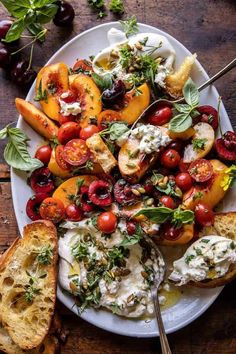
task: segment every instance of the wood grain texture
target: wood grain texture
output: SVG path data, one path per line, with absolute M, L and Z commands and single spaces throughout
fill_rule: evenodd
M 210 76 L 236 56 L 236 0 L 200 0 L 196 1 L 188 0 L 124 0 L 126 11 L 122 18 L 135 14 L 140 22 L 150 24 L 168 32 L 181 42 L 192 52 L 197 52 L 199 60 Z M 171 347 L 174 354 L 236 354 L 236 305 L 235 301 L 236 281 L 225 288 L 217 300 L 205 314 L 187 327 L 174 334 L 169 335 Z M 136 339 L 114 335 L 99 329 L 85 322 L 74 315 L 62 305 L 58 303 L 58 309 L 62 316 L 64 324 L 71 331 L 68 340 L 61 350 L 62 354 L 131 354 L 145 353 L 150 354 L 161 353 L 158 339 Z M 87 0 L 71 1 L 75 8 L 76 14 L 73 28 L 67 29 L 61 29 L 49 24 L 49 32 L 46 42 L 42 45 L 36 45 L 34 56 L 34 65 L 38 67 L 43 66 L 55 51 L 77 34 L 95 25 L 118 19 L 110 13 L 102 20 L 97 20 L 96 15 L 87 5 Z M 1 196 L 0 211 L 0 253 L 6 249 L 17 235 L 17 228 L 12 205 L 9 178 L 9 169 L 3 163 L 2 155 L 4 143 L 0 141 L 0 192 Z M 27 94 L 22 88 L 14 85 L 2 74 L 0 80 L 0 100 L 1 106 L 0 127 L 17 119 L 17 115 L 14 105 L 15 96 L 23 97 Z M 231 119 L 232 124 L 236 129 L 236 69 L 216 84 Z M 6 18 L 6 12 L 0 5 L 0 16 Z M 28 55 L 27 49 L 24 56 Z

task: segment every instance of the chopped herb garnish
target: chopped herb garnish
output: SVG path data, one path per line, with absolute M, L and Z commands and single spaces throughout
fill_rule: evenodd
M 126 37 L 128 37 L 135 34 L 139 32 L 139 30 L 136 17 L 134 16 L 130 17 L 132 18 L 126 20 L 120 21 L 119 21 L 121 25 L 123 30 L 125 33 Z
M 200 242 L 206 243 L 206 244 L 210 242 L 210 239 L 201 239 Z
M 191 254 L 193 255 L 190 255 L 186 256 L 185 261 L 188 265 L 189 264 L 191 260 L 192 261 L 195 257 L 195 255 Z
M 49 244 L 48 246 L 44 246 L 41 250 L 39 254 L 38 254 L 36 259 L 38 263 L 45 265 L 50 265 L 53 257 L 53 251 L 51 246 Z
M 42 90 L 42 80 L 41 78 L 39 85 L 36 95 L 34 98 L 35 101 L 41 101 L 41 100 L 46 102 L 47 104 L 47 93 L 46 89 Z
M 124 11 L 124 7 L 123 0 L 111 0 L 110 4 L 109 5 L 109 10 L 114 13 L 117 14 L 122 14 Z
M 205 148 L 205 147 L 207 140 L 206 138 L 198 139 L 197 138 L 192 140 L 193 145 L 193 149 L 196 150 L 204 150 Z

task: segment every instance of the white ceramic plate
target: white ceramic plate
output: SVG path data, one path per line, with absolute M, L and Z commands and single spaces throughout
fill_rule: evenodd
M 222 288 L 208 290 L 202 289 L 193 289 L 188 291 L 175 306 L 168 309 L 163 312 L 163 319 L 167 333 L 174 332 L 190 323 L 202 314 L 212 304 L 219 294 Z M 65 62 L 68 66 L 72 66 L 74 62 L 77 58 L 86 58 L 97 53 L 108 45 L 106 33 L 111 27 L 115 27 L 119 28 L 119 24 L 116 22 L 101 25 L 84 32 L 73 39 L 56 52 L 47 63 Z M 106 311 L 89 309 L 82 314 L 82 318 L 91 323 L 99 327 L 112 332 L 128 336 L 141 337 L 153 337 L 158 335 L 157 325 L 155 320 L 148 321 L 140 320 L 129 320 L 112 314 Z M 30 222 L 25 212 L 25 205 L 32 192 L 26 183 L 26 174 L 15 171 L 12 171 L 12 193 L 15 212 L 20 232 L 26 224 Z M 151 32 L 165 35 L 176 50 L 176 66 L 179 66 L 183 60 L 190 52 L 178 41 L 166 33 L 148 25 L 139 24 L 140 32 Z M 42 144 L 42 139 L 19 117 L 18 126 L 31 138 L 29 150 L 33 154 L 38 146 Z M 201 93 L 201 102 L 215 106 L 217 105 L 219 95 L 214 87 L 210 87 Z M 201 65 L 197 62 L 194 68 L 191 76 L 196 83 L 200 84 L 205 81 L 208 77 Z M 73 298 L 65 294 L 58 286 L 58 297 L 68 308 L 77 313 Z M 236 209 L 236 189 L 230 196 L 224 200 L 224 210 Z M 232 129 L 228 116 L 223 105 L 221 105 L 221 114 L 223 130 L 228 130 Z M 28 94 L 26 99 L 33 102 L 35 85 L 34 83 Z

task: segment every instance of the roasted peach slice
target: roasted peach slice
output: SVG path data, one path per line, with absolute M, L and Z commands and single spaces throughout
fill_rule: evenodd
M 41 106 L 46 115 L 52 119 L 59 121 L 61 116 L 60 111 L 60 106 L 58 98 L 62 92 L 68 90 L 69 86 L 69 80 L 68 67 L 63 63 L 58 63 L 49 65 L 42 68 L 39 72 L 37 76 L 36 85 L 36 98 L 39 94 L 39 98 L 42 92 L 44 98 L 39 100 Z
M 58 187 L 53 194 L 53 197 L 60 199 L 63 203 L 66 208 L 69 204 L 73 204 L 73 200 L 72 200 L 71 196 L 77 194 L 78 184 L 79 181 L 83 181 L 83 186 L 89 186 L 94 180 L 98 180 L 96 176 L 88 175 L 82 175 L 74 177 L 73 177 L 67 180 Z
M 78 74 L 75 78 L 71 83 L 70 88 L 78 94 L 82 110 L 80 125 L 85 128 L 90 122 L 90 118 L 95 117 L 101 112 L 102 108 L 101 97 L 101 93 L 99 89 L 94 82 L 91 77 L 83 74 Z
M 183 245 L 189 243 L 192 239 L 194 235 L 194 225 L 192 224 L 186 224 L 184 225 L 180 235 L 179 236 L 176 240 L 169 240 L 159 237 L 154 237 L 156 243 L 161 245 L 170 246 Z
M 150 90 L 147 84 L 146 83 L 138 87 L 139 95 L 135 95 L 133 91 L 126 93 L 125 98 L 126 106 L 120 111 L 121 115 L 121 120 L 125 121 L 129 125 L 133 123 L 142 113 L 148 106 L 150 103 Z
M 72 172 L 68 170 L 64 169 L 61 168 L 58 164 L 55 157 L 55 149 L 53 149 L 50 160 L 48 166 L 49 170 L 53 173 L 52 174 L 63 179 L 68 178 L 72 176 Z

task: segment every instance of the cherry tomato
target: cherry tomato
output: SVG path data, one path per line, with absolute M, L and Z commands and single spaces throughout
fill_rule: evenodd
M 84 72 L 84 71 L 88 71 L 93 72 L 92 63 L 84 59 L 79 59 L 74 63 L 73 67 L 73 71 Z
M 195 208 L 195 218 L 198 223 L 203 226 L 209 226 L 213 224 L 214 220 L 214 213 L 210 207 L 207 204 L 203 203 L 198 203 Z
M 66 90 L 68 91 L 63 92 L 60 97 L 60 100 L 64 101 L 64 102 L 69 104 L 70 103 L 76 102 L 78 98 L 78 96 L 75 92 L 71 90 Z
M 168 149 L 164 151 L 161 157 L 161 161 L 162 165 L 163 165 L 168 168 L 173 168 L 177 167 L 181 159 L 179 154 L 176 150 L 172 149 Z
M 86 127 L 81 129 L 79 138 L 85 140 L 89 138 L 93 135 L 99 132 L 99 128 L 95 125 L 91 124 Z
M 172 111 L 170 107 L 167 106 L 165 107 L 160 108 L 151 114 L 148 118 L 148 123 L 156 126 L 160 126 L 165 124 L 168 123 L 172 116 Z
M 204 105 L 197 108 L 198 112 L 201 113 L 200 120 L 201 122 L 205 122 L 211 125 L 214 130 L 217 130 L 219 122 L 218 121 L 218 114 L 217 110 L 213 107 L 208 105 Z
M 135 234 L 136 230 L 137 223 L 132 221 L 126 221 L 126 227 L 128 235 L 131 235 Z
M 43 219 L 52 221 L 53 223 L 57 223 L 61 221 L 64 218 L 65 214 L 65 210 L 63 202 L 59 199 L 50 197 L 47 197 L 41 204 L 39 210 L 40 215 L 42 218 Z
M 66 162 L 63 155 L 64 155 L 64 146 L 60 145 L 58 145 L 55 150 L 55 158 L 57 163 L 61 169 L 65 170 L 69 170 L 73 167 L 71 165 Z
M 66 213 L 67 219 L 71 221 L 79 221 L 83 219 L 83 212 L 78 206 L 74 204 L 71 204 L 67 206 L 65 211 Z
M 112 110 L 104 110 L 106 111 L 102 111 L 98 116 L 97 123 L 99 130 L 103 130 L 103 129 L 107 128 L 107 123 L 114 121 L 118 121 L 121 120 L 121 115 L 119 112 Z
M 190 174 L 186 172 L 182 172 L 177 175 L 175 179 L 176 183 L 176 184 L 182 191 L 186 191 L 190 189 L 191 188 L 193 183 Z
M 51 157 L 52 150 L 50 146 L 48 145 L 44 145 L 40 147 L 39 147 L 36 152 L 35 154 L 35 158 L 39 159 L 44 165 L 48 165 L 49 162 Z
M 76 121 L 75 120 L 76 116 L 74 116 L 71 114 L 68 116 L 64 116 L 61 114 L 60 113 L 59 120 L 59 124 L 62 125 L 68 122 Z
M 182 227 L 178 228 L 175 228 L 172 224 L 168 223 L 165 223 L 162 228 L 162 234 L 161 234 L 164 239 L 168 240 L 173 241 L 177 240 L 180 236 L 182 231 Z
M 181 159 L 178 165 L 179 170 L 182 172 L 187 172 L 190 165 L 190 163 L 186 163 L 182 160 L 184 159 Z
M 104 212 L 99 215 L 97 219 L 97 223 L 98 229 L 102 232 L 110 234 L 110 233 L 114 232 L 117 226 L 117 219 L 116 215 L 112 212 Z
M 62 124 L 58 131 L 58 141 L 63 145 L 64 145 L 69 141 L 76 138 L 79 138 L 81 128 L 80 127 L 78 123 L 74 122 L 68 122 L 63 124 Z
M 191 176 L 196 182 L 200 182 L 200 183 L 208 181 L 212 176 L 213 174 L 213 168 L 211 164 L 208 160 L 204 159 L 197 159 L 190 164 L 188 171 Z
M 173 199 L 169 196 L 165 195 L 166 196 L 162 196 L 160 199 L 160 203 L 164 205 L 164 206 L 168 208 L 173 209 L 175 208 L 175 203 Z
M 78 166 L 82 165 L 88 160 L 90 156 L 90 152 L 87 146 L 85 141 L 81 139 L 73 139 L 66 144 L 64 148 L 63 155 L 64 160 L 69 164 L 73 165 L 74 166 Z

